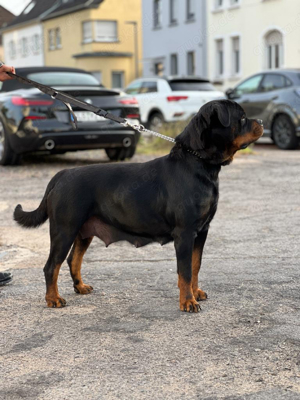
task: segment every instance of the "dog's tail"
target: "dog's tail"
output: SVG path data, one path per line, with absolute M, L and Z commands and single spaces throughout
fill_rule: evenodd
M 45 223 L 48 218 L 47 205 L 47 198 L 50 192 L 54 187 L 57 181 L 61 174 L 59 172 L 49 183 L 46 190 L 43 198 L 38 208 L 31 212 L 27 212 L 23 211 L 22 207 L 20 204 L 16 206 L 13 216 L 16 222 L 23 227 L 28 228 L 34 228 L 38 227 L 44 223 Z

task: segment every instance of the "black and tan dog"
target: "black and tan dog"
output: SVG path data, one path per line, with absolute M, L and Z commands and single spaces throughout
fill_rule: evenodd
M 154 242 L 164 244 L 174 240 L 177 259 L 178 284 L 180 291 L 180 307 L 182 311 L 198 312 L 200 308 L 198 301 L 207 299 L 206 293 L 198 287 L 198 274 L 200 269 L 202 254 L 210 223 L 216 212 L 218 200 L 218 176 L 221 166 L 230 164 L 237 150 L 245 148 L 262 136 L 263 130 L 262 121 L 247 119 L 243 110 L 237 103 L 225 100 L 211 102 L 204 105 L 184 130 L 176 139 L 176 143 L 169 155 L 145 163 L 129 164 L 95 165 L 60 171 L 49 183 L 40 205 L 34 212 L 24 212 L 19 204 L 14 211 L 14 218 L 22 227 L 37 227 L 42 224 L 49 218 L 51 245 L 49 258 L 44 268 L 46 283 L 46 302 L 49 307 L 62 307 L 67 303 L 58 293 L 57 281 L 60 268 L 72 247 L 68 260 L 75 291 L 81 294 L 90 293 L 94 288 L 83 283 L 81 276 L 82 259 L 94 236 L 98 236 L 107 245 L 122 240 L 126 240 L 138 247 Z

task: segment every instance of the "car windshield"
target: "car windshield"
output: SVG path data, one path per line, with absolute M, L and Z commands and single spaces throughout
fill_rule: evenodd
M 93 75 L 83 73 L 75 72 L 46 71 L 48 72 L 38 72 L 32 73 L 27 75 L 28 78 L 42 84 L 50 86 L 62 86 L 66 85 L 77 86 L 100 86 L 98 81 Z
M 174 81 L 169 81 L 170 88 L 174 91 L 214 91 L 216 90 L 213 85 L 209 82 L 208 81 L 190 80 L 178 80 Z

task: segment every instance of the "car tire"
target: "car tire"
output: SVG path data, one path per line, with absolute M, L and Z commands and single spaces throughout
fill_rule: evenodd
M 148 120 L 147 126 L 149 130 L 156 131 L 154 132 L 159 132 L 162 128 L 164 121 L 163 115 L 159 112 L 154 112 L 156 113 L 151 114 Z
M 128 148 L 111 148 L 105 149 L 107 155 L 111 161 L 123 161 L 127 158 L 132 158 L 134 155 L 136 150 L 136 146 L 132 146 Z
M 296 130 L 295 126 L 289 116 L 285 114 L 281 114 L 276 117 L 273 123 L 272 130 L 272 138 L 274 142 L 280 149 L 287 150 L 292 150 L 297 149 L 299 144 L 299 140 L 296 134 Z
M 4 124 L 1 119 L 0 122 L 0 165 L 4 166 L 11 165 L 18 165 L 20 160 L 20 156 L 18 155 L 12 150 L 8 140 L 7 134 L 5 130 Z

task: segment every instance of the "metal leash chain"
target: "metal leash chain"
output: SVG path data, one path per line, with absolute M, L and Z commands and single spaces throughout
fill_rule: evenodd
M 174 138 L 170 137 L 167 136 L 151 130 L 145 128 L 143 125 L 139 124 L 132 124 L 127 121 L 129 120 L 125 120 L 125 122 L 120 124 L 126 127 L 129 127 L 141 133 L 144 132 L 148 133 L 154 136 L 156 136 L 164 140 L 174 143 L 176 142 Z

